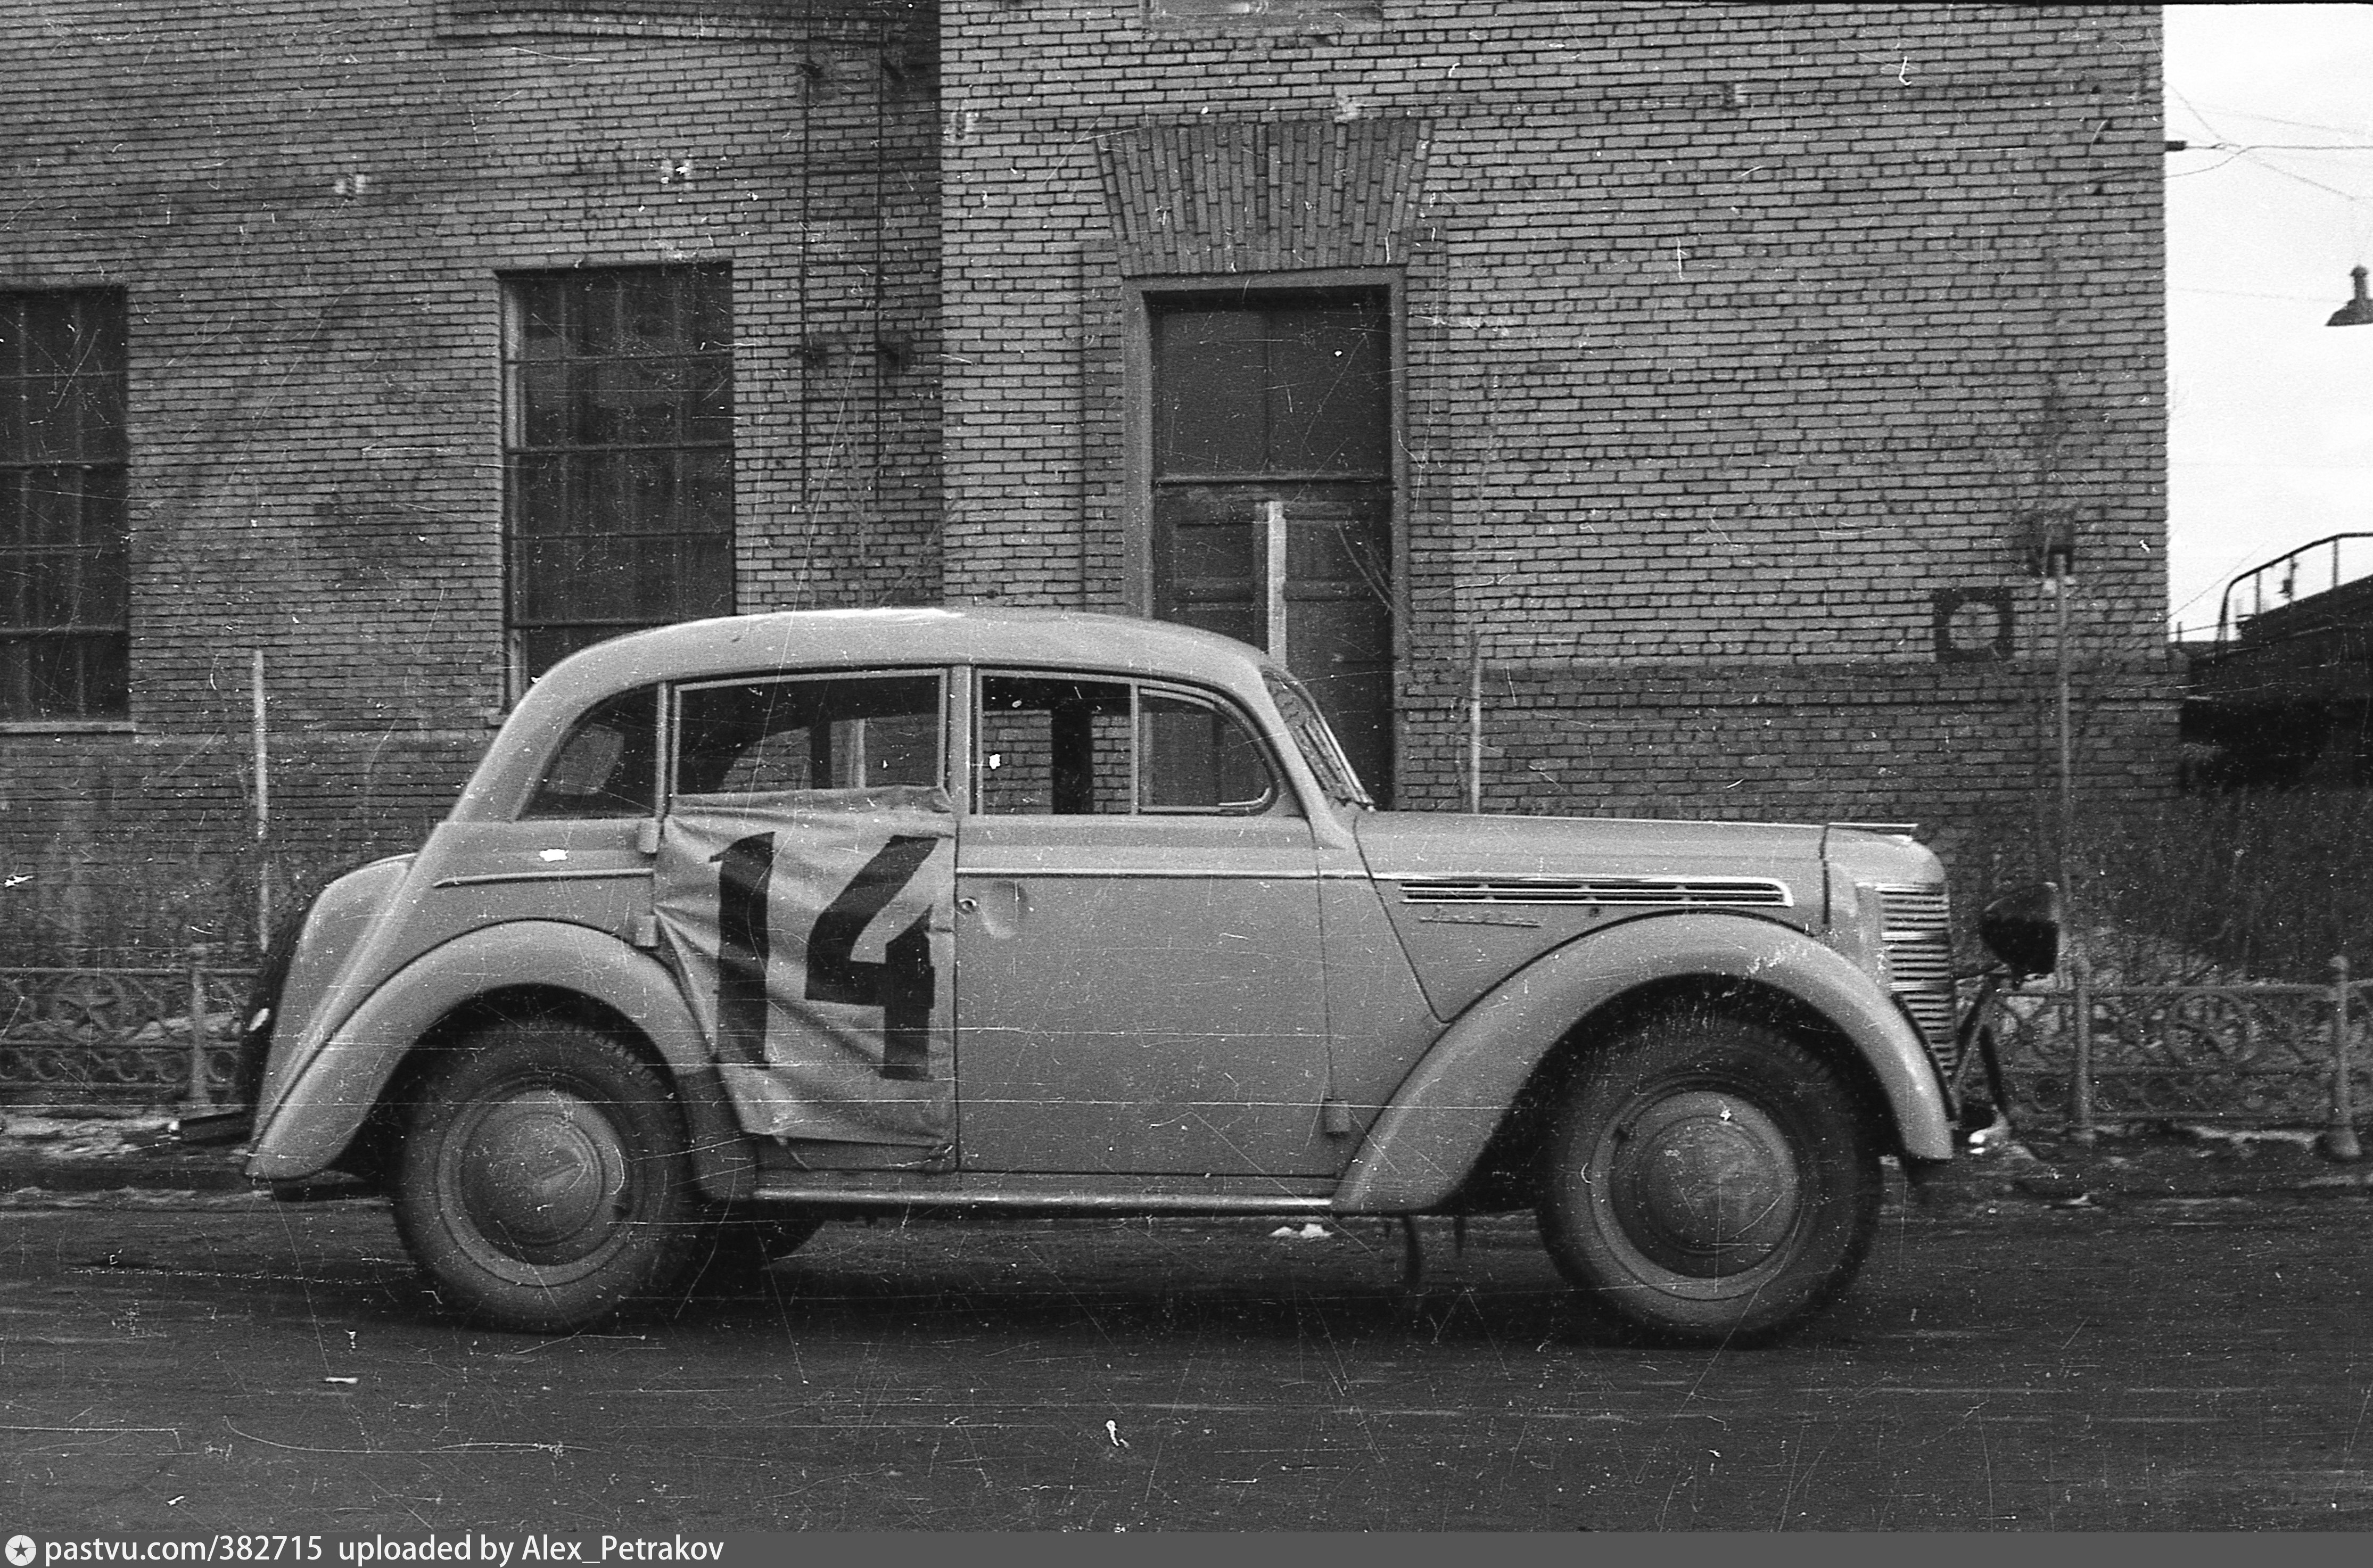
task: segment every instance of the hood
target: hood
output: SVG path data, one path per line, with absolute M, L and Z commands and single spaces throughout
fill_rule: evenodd
M 1868 837 L 1810 825 L 1557 817 L 1374 813 L 1355 819 L 1356 838 L 1381 902 L 1432 1007 L 1446 1020 L 1538 955 L 1598 928 L 1689 911 L 1723 911 L 1818 932 L 1830 919 L 1822 859 L 1825 838 Z M 1877 859 L 1898 850 L 1925 856 L 1914 846 L 1872 838 L 1868 848 Z
M 1684 878 L 1782 880 L 1818 903 L 1823 828 L 1795 825 L 1534 816 L 1499 816 L 1388 812 L 1365 813 L 1355 820 L 1358 842 L 1370 872 L 1380 878 Z

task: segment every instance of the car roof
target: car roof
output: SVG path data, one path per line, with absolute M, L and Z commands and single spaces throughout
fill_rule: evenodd
M 643 683 L 773 671 L 909 664 L 990 663 L 1093 669 L 1138 675 L 1167 675 L 1233 685 L 1253 677 L 1263 656 L 1257 649 L 1215 634 L 1152 620 L 1086 612 L 1001 607 L 918 607 L 779 612 L 694 621 L 625 634 L 583 650 L 556 665 L 536 685 L 587 700 Z
M 558 662 L 521 697 L 455 806 L 457 820 L 505 814 L 532 783 L 545 756 L 586 709 L 614 694 L 653 683 L 814 670 L 979 664 L 1173 679 L 1228 691 L 1258 708 L 1264 706 L 1260 650 L 1216 634 L 1145 619 L 1074 611 L 1001 607 L 907 608 L 771 613 L 701 620 L 633 632 L 588 648 Z

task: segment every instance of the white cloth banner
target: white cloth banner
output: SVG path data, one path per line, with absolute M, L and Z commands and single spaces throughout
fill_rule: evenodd
M 662 826 L 656 869 L 655 910 L 742 1124 L 750 1132 L 788 1138 L 929 1148 L 949 1143 L 953 1134 L 952 958 L 954 822 L 943 791 L 914 786 L 679 797 Z

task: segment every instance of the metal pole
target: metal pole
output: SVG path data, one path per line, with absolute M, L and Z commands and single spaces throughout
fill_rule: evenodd
M 269 757 L 264 651 L 260 648 L 253 649 L 251 666 L 251 721 L 254 781 L 254 836 L 257 848 L 256 867 L 257 923 L 255 947 L 260 954 L 270 946 L 273 927 L 270 855 L 265 849 L 270 825 Z
M 2082 1145 L 2096 1141 L 2092 1098 L 2092 989 L 2088 965 L 2081 954 L 2072 954 L 2068 961 L 2074 985 L 2074 1061 L 2070 1085 L 2072 1138 Z
M 2362 1159 L 2362 1149 L 2354 1125 L 2348 1048 L 2349 1029 L 2350 966 L 2344 954 L 2330 960 L 2333 975 L 2331 1034 L 2333 1059 L 2331 1121 L 2323 1139 L 2324 1153 L 2337 1161 L 2353 1162 Z
M 2072 872 L 2074 843 L 2073 747 L 2071 708 L 2070 603 L 2073 572 L 2064 563 L 2055 581 L 2056 640 L 2056 689 L 2058 762 L 2059 876 L 2063 899 L 2073 904 L 2076 885 Z M 2075 924 L 2072 918 L 2068 923 L 2072 930 Z
M 1479 647 L 1479 633 L 1470 632 L 1467 693 L 1467 812 L 1479 814 L 1481 808 L 1481 776 L 1483 755 L 1483 668 Z
M 2073 838 L 2073 812 L 2068 580 L 2064 574 L 2059 580 L 2056 597 L 2056 695 L 2058 728 L 2059 813 L 2062 834 L 2063 887 L 2067 889 L 2066 862 Z

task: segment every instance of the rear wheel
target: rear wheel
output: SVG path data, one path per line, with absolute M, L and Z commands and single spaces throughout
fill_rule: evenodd
M 547 1333 L 600 1322 L 638 1298 L 660 1294 L 683 1273 L 698 1233 L 698 1217 L 680 1114 L 660 1077 L 614 1039 L 576 1024 L 549 1022 L 497 1027 L 460 1048 L 428 1077 L 411 1117 L 396 1167 L 394 1216 L 405 1245 L 448 1300 L 479 1320 L 503 1328 Z
M 1546 1246 L 1563 1273 L 1608 1313 L 1665 1337 L 1701 1342 L 1770 1336 L 1822 1308 L 1853 1281 L 1876 1231 L 1883 1182 L 1870 1129 L 1852 1088 L 1837 1070 L 1783 1032 L 1727 1015 L 1695 1012 L 1654 1020 L 1618 1038 L 1584 1066 L 1555 1118 L 1543 1176 L 1538 1219 Z

